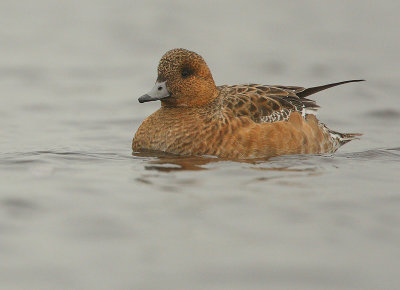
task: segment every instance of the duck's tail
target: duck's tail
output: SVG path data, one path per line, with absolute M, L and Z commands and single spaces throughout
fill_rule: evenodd
M 358 138 L 364 134 L 360 133 L 342 133 L 328 129 L 329 132 L 332 138 L 336 140 L 340 145 L 341 146 L 353 140 L 358 139 L 360 139 Z
M 330 129 L 325 125 L 321 123 L 326 131 L 329 133 L 334 143 L 337 151 L 337 149 L 341 146 L 351 141 L 359 138 L 364 134 L 358 133 L 341 133 Z M 358 79 L 356 80 L 351 80 L 333 83 L 325 85 L 308 88 L 304 89 L 303 91 L 297 92 L 297 96 L 304 100 L 304 98 L 307 102 L 316 103 L 312 100 L 305 99 L 306 97 L 311 95 L 329 88 L 348 83 L 366 81 L 362 79 Z M 316 106 L 310 108 L 315 110 Z
M 366 81 L 362 79 L 358 79 L 360 80 L 351 80 L 334 83 L 329 84 L 315 87 L 308 88 L 303 90 L 303 91 L 297 93 L 297 96 L 301 98 L 304 98 L 308 96 L 316 93 L 329 88 L 344 84 L 354 82 Z

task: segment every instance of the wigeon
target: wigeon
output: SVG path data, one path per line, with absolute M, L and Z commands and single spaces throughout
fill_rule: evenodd
M 331 87 L 351 82 L 357 82 L 363 80 L 352 80 L 309 88 L 293 86 L 273 86 L 254 84 L 216 86 L 211 73 L 204 59 L 196 53 L 185 49 L 173 49 L 164 54 L 159 63 L 157 80 L 152 90 L 138 99 L 140 103 L 161 100 L 161 108 L 144 120 L 135 135 L 132 144 L 133 151 L 161 151 L 179 155 L 195 156 L 208 155 L 235 159 L 260 158 L 291 154 L 324 153 L 335 152 L 339 147 L 361 135 L 357 133 L 344 134 L 332 130 L 317 120 L 315 113 L 319 106 L 314 101 L 307 98 L 308 96 Z

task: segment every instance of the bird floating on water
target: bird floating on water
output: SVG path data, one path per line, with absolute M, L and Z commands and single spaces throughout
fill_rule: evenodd
M 315 113 L 319 107 L 314 100 L 306 98 L 320 91 L 339 85 L 364 80 L 351 80 L 315 87 L 307 88 L 292 86 L 249 84 L 216 86 L 211 73 L 204 59 L 195 52 L 180 48 L 171 50 L 164 54 L 159 63 L 157 80 L 152 90 L 139 98 L 139 103 L 161 100 L 161 108 L 144 120 L 137 131 L 132 143 L 132 151 L 160 151 L 179 155 L 194 156 L 211 155 L 224 158 L 239 159 L 260 158 L 292 154 L 331 153 L 336 151 L 340 146 L 362 135 L 358 133 L 340 133 L 330 129 L 316 118 Z

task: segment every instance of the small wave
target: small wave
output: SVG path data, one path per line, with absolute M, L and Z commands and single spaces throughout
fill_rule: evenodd
M 0 164 L 6 165 L 15 164 L 42 163 L 44 163 L 50 159 L 54 159 L 72 160 L 83 161 L 106 160 L 119 160 L 132 159 L 131 155 L 127 154 L 125 155 L 116 153 L 104 152 L 95 152 L 73 151 L 62 151 L 42 150 L 40 151 L 24 152 L 4 153 L 0 155 Z
M 341 153 L 335 154 L 336 156 L 341 157 L 356 159 L 382 160 L 388 160 L 392 161 L 397 160 L 395 161 L 400 161 L 400 147 L 396 147 L 394 148 L 385 148 L 369 150 L 358 152 L 345 153 Z
M 370 118 L 371 117 L 383 119 L 400 119 L 400 111 L 389 108 L 385 109 L 384 109 L 369 111 L 364 115 Z

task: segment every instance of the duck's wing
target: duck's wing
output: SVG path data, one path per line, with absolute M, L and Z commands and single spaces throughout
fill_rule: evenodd
M 316 87 L 308 88 L 293 86 L 286 86 L 276 85 L 272 86 L 253 84 L 246 85 L 224 86 L 223 89 L 225 93 L 223 101 L 223 108 L 235 116 L 248 116 L 254 121 L 259 123 L 268 122 L 284 121 L 289 119 L 291 112 L 299 112 L 303 116 L 314 113 L 319 107 L 314 100 L 307 99 L 307 96 L 331 87 L 346 83 L 360 81 L 362 80 L 352 80 L 348 81 L 330 84 Z
M 304 110 L 317 110 L 319 106 L 317 105 L 315 101 L 305 98 L 301 98 L 296 94 L 306 89 L 302 87 L 284 86 L 272 86 L 253 84 L 241 85 L 230 86 L 226 88 L 226 92 L 223 103 L 224 108 L 235 116 L 245 116 L 249 117 L 254 121 L 258 123 L 288 120 L 291 113 L 297 111 L 304 115 L 306 111 Z

